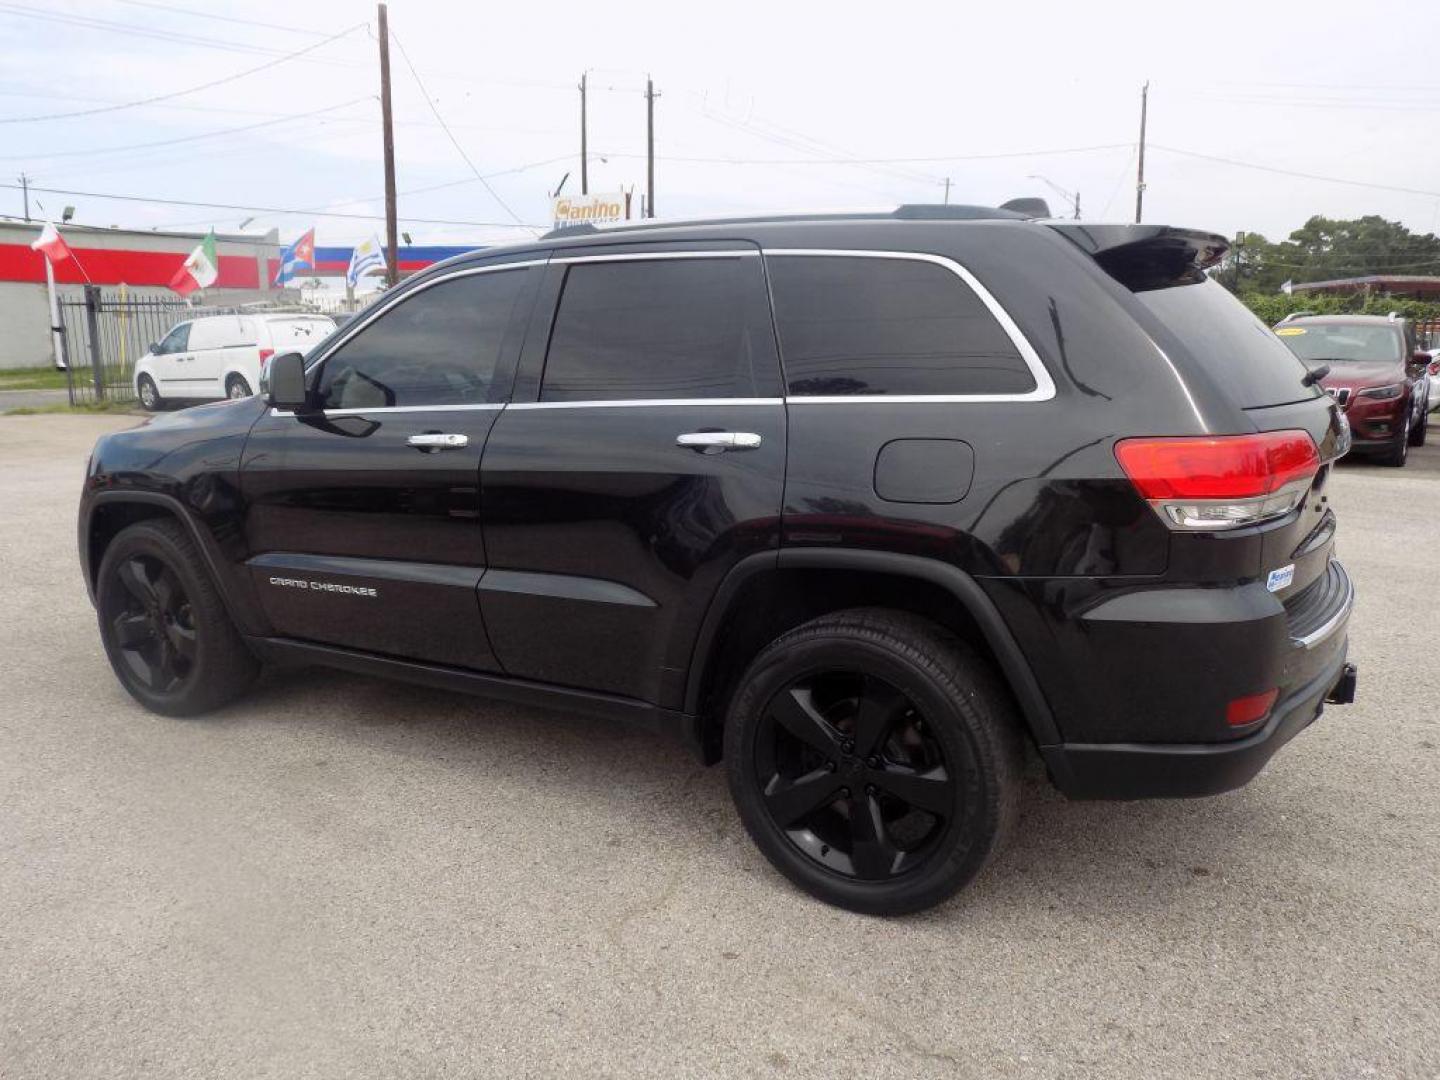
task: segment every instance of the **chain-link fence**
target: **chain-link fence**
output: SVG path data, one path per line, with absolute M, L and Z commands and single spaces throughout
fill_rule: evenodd
M 197 306 L 177 297 L 130 295 L 127 289 L 103 290 L 97 286 L 85 286 L 84 298 L 60 299 L 60 311 L 67 365 L 67 385 L 71 404 L 105 401 L 125 402 L 135 400 L 133 376 L 136 363 L 178 323 L 213 315 L 320 311 L 331 314 L 326 305 L 307 304 L 303 307 L 260 304 L 237 307 Z M 335 304 L 336 308 L 362 309 L 373 296 L 358 302 Z

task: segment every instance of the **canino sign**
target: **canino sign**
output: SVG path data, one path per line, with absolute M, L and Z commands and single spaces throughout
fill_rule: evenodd
M 599 224 L 619 222 L 625 220 L 625 201 L 623 193 L 609 194 L 594 194 L 575 197 L 559 196 L 553 200 L 553 219 L 556 227 L 583 224 Z

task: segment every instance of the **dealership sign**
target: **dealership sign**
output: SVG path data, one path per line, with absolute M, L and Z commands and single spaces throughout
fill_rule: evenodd
M 624 193 L 578 195 L 554 197 L 552 204 L 554 224 L 556 228 L 583 224 L 603 224 L 620 222 L 626 219 L 626 202 Z

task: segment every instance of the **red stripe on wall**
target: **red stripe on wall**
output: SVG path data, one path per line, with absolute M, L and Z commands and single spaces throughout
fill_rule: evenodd
M 86 279 L 77 266 L 77 262 L 84 267 L 92 282 L 98 285 L 167 286 L 186 258 L 186 253 L 72 248 L 74 258 L 63 260 L 54 267 L 58 284 L 86 284 Z M 0 281 L 43 283 L 45 279 L 44 256 L 25 245 L 0 245 Z M 216 287 L 240 289 L 256 289 L 260 287 L 258 264 L 255 257 L 220 255 Z

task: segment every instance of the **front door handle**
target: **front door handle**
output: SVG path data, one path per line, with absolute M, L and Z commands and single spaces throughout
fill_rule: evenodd
M 731 450 L 749 450 L 757 448 L 762 444 L 762 438 L 758 433 L 739 432 L 703 431 L 683 434 L 676 437 L 677 445 L 693 449 L 704 454 L 716 454 Z
M 463 448 L 468 445 L 468 435 L 456 433 L 424 433 L 409 436 L 407 440 L 408 445 L 421 449 L 426 452 L 432 453 L 444 450 Z

